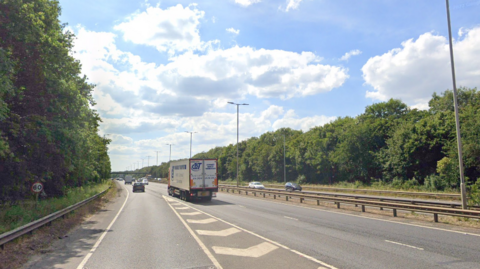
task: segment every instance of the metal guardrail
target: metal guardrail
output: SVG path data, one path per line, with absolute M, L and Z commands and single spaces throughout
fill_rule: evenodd
M 305 186 L 302 188 L 306 189 L 321 190 L 336 192 L 351 192 L 374 193 L 382 194 L 399 195 L 404 195 L 419 196 L 430 197 L 443 198 L 460 199 L 462 195 L 458 194 L 440 193 L 418 192 L 399 191 L 383 190 L 364 189 L 344 188 L 325 187 L 313 186 Z M 285 187 L 284 185 L 270 184 L 263 184 L 266 186 L 271 186 L 283 188 Z
M 91 201 L 99 197 L 107 192 L 108 188 L 106 190 L 91 197 L 75 204 L 55 212 L 42 218 L 27 224 L 11 231 L 0 234 L 0 246 L 2 250 L 5 248 L 5 244 L 11 241 L 28 233 L 32 234 L 33 230 L 35 230 L 45 225 L 49 224 L 53 221 L 61 217 L 65 219 L 65 215 L 85 205 Z
M 295 191 L 295 193 L 299 193 L 306 194 L 327 196 L 340 197 L 359 199 L 370 200 L 372 201 L 391 202 L 409 204 L 423 205 L 432 206 L 437 206 L 455 208 L 461 208 L 462 206 L 460 203 L 456 202 L 443 201 L 423 200 L 419 200 L 403 198 L 380 197 L 378 196 L 359 196 L 355 194 L 340 193 L 334 192 L 320 192 L 298 191 L 300 192 Z M 265 190 L 278 191 L 280 192 L 291 193 L 291 192 L 275 189 L 266 188 Z M 252 190 L 251 188 L 242 186 L 237 188 L 249 189 Z M 480 207 L 471 207 L 471 209 L 480 210 Z M 221 185 L 219 186 L 237 187 L 233 185 Z
M 476 210 L 466 210 L 446 207 L 438 206 L 429 206 L 396 202 L 387 202 L 378 200 L 372 200 L 362 199 L 362 197 L 353 198 L 349 197 L 337 197 L 318 195 L 295 193 L 284 191 L 261 190 L 248 188 L 249 187 L 241 187 L 219 186 L 220 190 L 229 192 L 231 189 L 234 194 L 236 190 L 240 195 L 243 190 L 247 196 L 249 191 L 257 197 L 257 193 L 263 194 L 264 199 L 267 193 L 271 197 L 273 194 L 273 200 L 284 196 L 286 201 L 293 197 L 298 198 L 301 204 L 307 199 L 310 200 L 316 200 L 318 205 L 320 205 L 320 201 L 334 202 L 339 209 L 341 203 L 348 204 L 352 204 L 356 206 L 361 206 L 362 212 L 365 212 L 365 207 L 379 207 L 381 211 L 385 208 L 392 209 L 394 217 L 397 217 L 397 210 L 420 212 L 433 214 L 435 222 L 438 222 L 438 215 L 444 215 L 480 219 L 480 211 Z M 394 199 L 389 200 L 394 201 Z

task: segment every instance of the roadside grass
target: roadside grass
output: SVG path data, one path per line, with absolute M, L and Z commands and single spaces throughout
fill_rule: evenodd
M 24 201 L 16 205 L 4 205 L 0 206 L 0 234 L 12 230 L 36 220 L 62 209 L 86 199 L 105 190 L 111 186 L 114 186 L 112 180 L 106 180 L 101 183 L 84 186 L 70 189 L 67 191 L 65 196 L 56 198 L 48 198 L 43 200 L 39 200 L 36 205 L 34 199 Z

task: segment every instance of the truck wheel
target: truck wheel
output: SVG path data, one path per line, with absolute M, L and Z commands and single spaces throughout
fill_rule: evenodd
M 208 202 L 212 200 L 212 199 L 211 195 L 210 197 L 207 197 L 203 198 L 204 200 Z

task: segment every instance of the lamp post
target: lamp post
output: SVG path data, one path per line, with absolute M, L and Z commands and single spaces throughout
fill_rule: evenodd
M 237 107 L 237 171 L 236 175 L 237 183 L 237 187 L 239 186 L 238 169 L 239 171 L 238 167 L 239 163 L 238 160 L 239 149 L 238 151 L 239 135 L 239 106 L 242 105 L 249 105 L 245 103 L 241 104 L 239 104 L 232 102 L 228 102 L 229 104 L 236 105 Z
M 165 144 L 170 146 L 170 152 L 169 159 L 169 163 L 171 160 L 171 146 L 175 144 Z
M 184 132 L 189 133 L 190 133 L 191 137 L 190 142 L 190 159 L 192 155 L 192 139 L 193 133 L 197 133 L 198 132 L 190 131 L 192 132 L 186 131 Z
M 283 142 L 284 146 L 283 144 L 284 148 L 284 159 L 283 157 L 284 161 L 284 183 L 286 183 L 286 159 L 285 154 L 286 156 L 285 143 L 285 132 L 283 135 L 283 140 L 284 144 Z M 276 138 L 274 136 L 274 142 Z
M 454 105 L 456 128 L 457 142 L 459 163 L 460 185 L 461 193 L 462 209 L 467 209 L 467 201 L 465 185 L 464 172 L 463 162 L 462 145 L 461 139 L 459 118 L 458 109 L 457 93 L 454 63 L 453 46 L 453 42 L 451 30 L 450 17 L 449 4 L 449 0 L 446 0 L 446 6 L 448 27 L 449 37 L 449 43 L 451 66 L 453 86 L 453 93 Z
M 161 151 L 155 151 L 156 153 L 156 164 L 158 167 L 158 153 Z

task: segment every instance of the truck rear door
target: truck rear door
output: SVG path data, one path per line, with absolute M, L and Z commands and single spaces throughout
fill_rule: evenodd
M 213 159 L 214 160 L 190 160 L 191 174 L 191 181 L 192 179 L 191 189 L 195 189 L 212 188 L 217 188 L 217 160 Z

